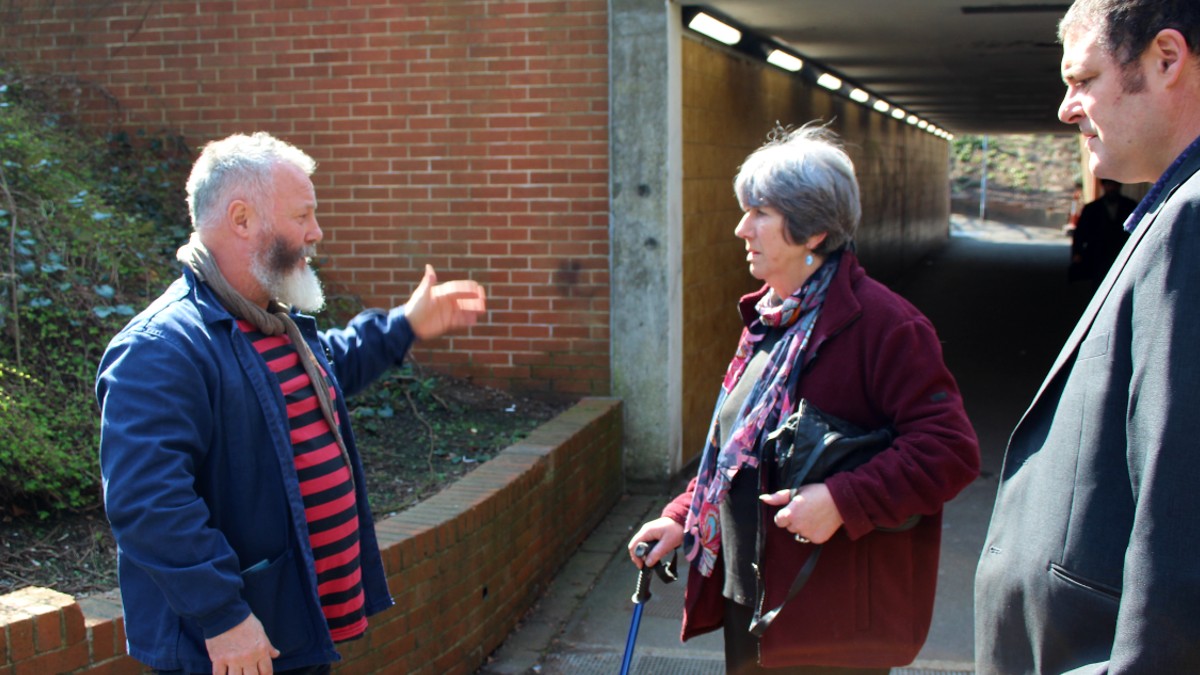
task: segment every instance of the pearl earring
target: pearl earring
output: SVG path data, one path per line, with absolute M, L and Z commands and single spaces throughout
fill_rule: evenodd
M 811 253 L 806 256 L 805 262 L 807 266 L 812 266 L 814 262 L 814 259 Z

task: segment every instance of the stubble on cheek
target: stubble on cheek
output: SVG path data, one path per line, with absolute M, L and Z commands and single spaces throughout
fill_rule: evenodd
M 280 274 L 290 273 L 309 257 L 311 247 L 302 246 L 290 249 L 282 239 L 276 238 L 271 244 L 267 254 L 267 263 L 271 270 Z

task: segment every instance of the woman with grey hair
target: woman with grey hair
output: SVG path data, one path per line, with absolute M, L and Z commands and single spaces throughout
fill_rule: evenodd
M 733 233 L 745 242 L 750 274 L 765 285 L 739 302 L 745 328 L 721 387 L 696 479 L 656 519 L 643 525 L 628 544 L 635 565 L 654 564 L 682 544 L 690 563 L 681 637 L 685 639 L 723 626 L 727 673 L 877 673 L 912 662 L 923 643 L 931 621 L 940 539 L 942 505 L 979 475 L 979 448 L 956 384 L 944 363 L 935 329 L 915 307 L 871 278 L 859 264 L 852 243 L 862 212 L 853 163 L 828 127 L 810 124 L 789 132 L 779 129 L 741 165 L 734 188 L 744 214 Z M 767 485 L 772 458 L 764 455 L 765 439 L 795 411 L 800 401 L 862 429 L 890 428 L 891 444 L 862 465 L 792 491 Z M 635 551 L 643 541 L 651 546 L 643 559 Z M 797 595 L 789 599 L 795 579 L 804 575 Z

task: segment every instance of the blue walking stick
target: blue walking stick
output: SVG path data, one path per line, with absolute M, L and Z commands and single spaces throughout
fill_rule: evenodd
M 664 583 L 671 583 L 677 578 L 674 570 L 675 560 L 674 552 L 670 561 L 660 561 L 653 566 L 643 565 L 639 572 L 637 584 L 632 600 L 635 604 L 634 612 L 622 662 L 620 675 L 628 675 L 634 648 L 644 606 L 651 596 L 650 585 L 652 571 L 656 572 Z M 654 542 L 641 542 L 635 548 L 634 555 L 643 561 Z

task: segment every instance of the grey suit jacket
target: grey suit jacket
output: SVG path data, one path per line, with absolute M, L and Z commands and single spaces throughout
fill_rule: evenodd
M 986 543 L 978 566 L 975 590 L 976 660 L 978 673 L 1079 672 L 1200 673 L 1200 173 L 1199 151 L 1177 170 L 1126 244 L 1080 320 L 1010 439 Z

